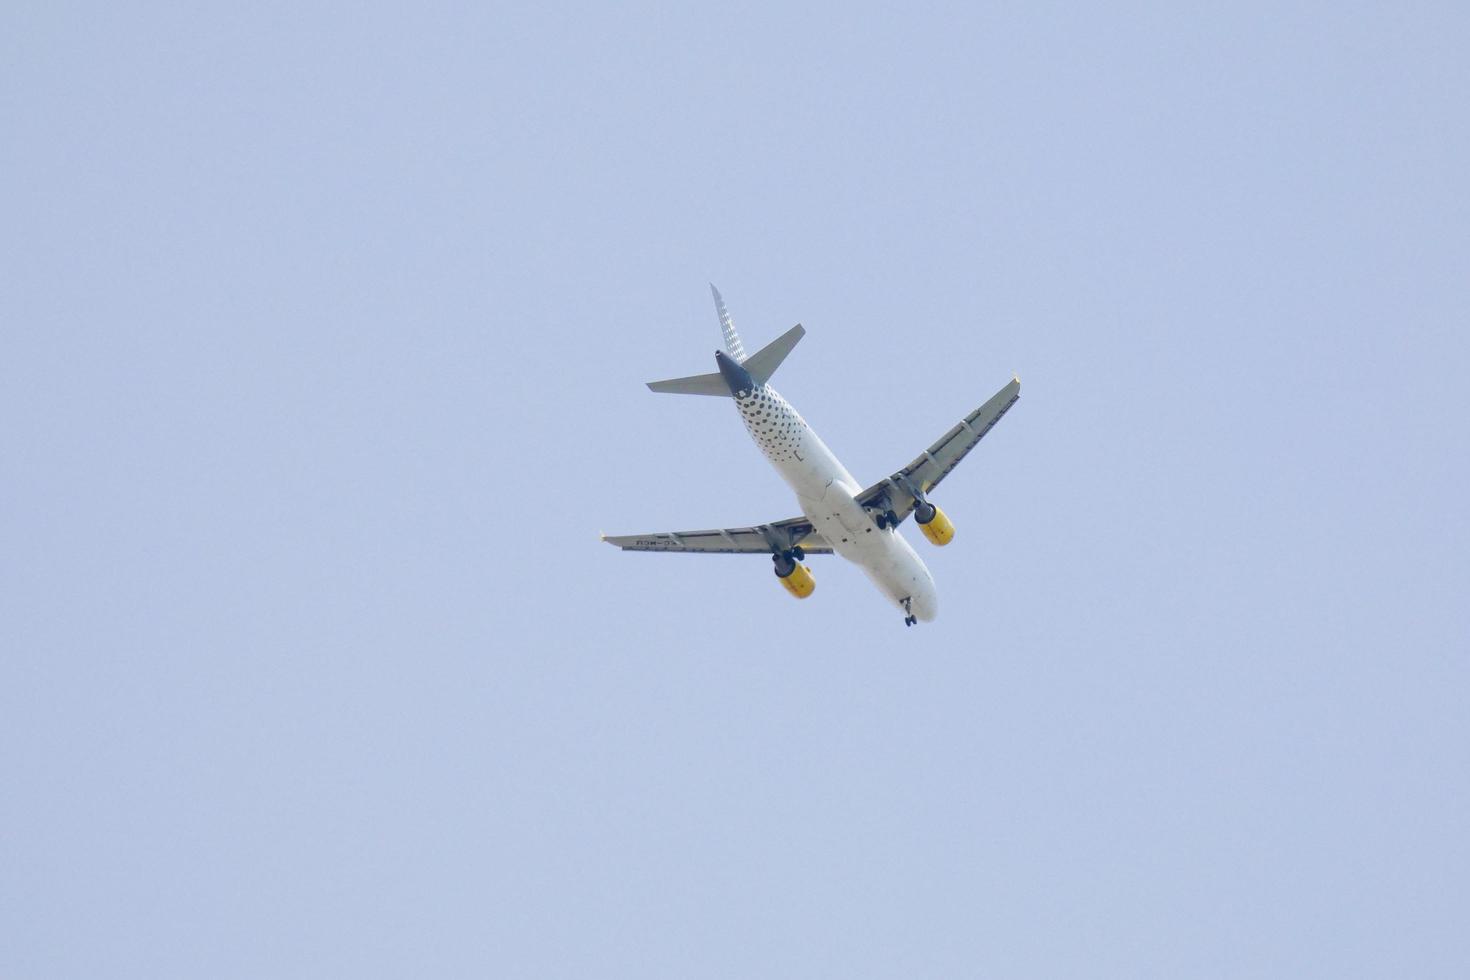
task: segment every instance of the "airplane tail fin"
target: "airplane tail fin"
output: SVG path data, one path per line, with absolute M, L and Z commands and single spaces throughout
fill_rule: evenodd
M 720 293 L 713 283 L 709 283 L 720 322 L 725 345 L 725 351 L 738 363 L 745 362 L 746 356 L 742 343 L 734 324 L 733 319 L 729 313 Z
M 754 354 L 747 356 L 730 316 L 717 289 L 711 284 L 725 339 L 726 352 L 738 363 L 743 362 L 743 366 L 759 387 L 767 382 L 805 333 L 804 326 L 798 324 Z M 723 396 L 731 396 L 729 385 L 720 373 L 707 374 L 647 383 L 649 388 L 655 392 Z

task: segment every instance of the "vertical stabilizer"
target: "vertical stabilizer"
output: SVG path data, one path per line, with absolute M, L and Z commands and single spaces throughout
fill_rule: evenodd
M 743 362 L 746 358 L 743 346 L 732 319 L 717 288 L 711 282 L 710 286 L 720 321 L 723 334 L 726 351 L 736 362 Z

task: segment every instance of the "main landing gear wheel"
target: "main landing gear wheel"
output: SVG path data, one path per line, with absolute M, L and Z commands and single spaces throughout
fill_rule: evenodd
M 876 520 L 877 527 L 881 530 L 898 527 L 900 522 L 896 514 L 890 509 L 879 514 Z

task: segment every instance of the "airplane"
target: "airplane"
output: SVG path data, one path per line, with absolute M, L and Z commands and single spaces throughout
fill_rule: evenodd
M 724 339 L 724 350 L 714 353 L 719 372 L 647 383 L 654 392 L 730 397 L 756 445 L 796 495 L 803 515 L 756 526 L 601 537 L 604 541 L 626 551 L 769 554 L 773 559 L 775 575 L 790 594 L 801 600 L 813 594 L 816 580 L 804 562 L 808 555 L 837 554 L 857 564 L 881 592 L 903 612 L 906 627 L 937 617 L 937 592 L 930 572 L 898 528 L 911 513 L 931 544 L 945 546 L 955 537 L 954 524 L 927 496 L 1018 400 L 1021 381 L 1016 377 L 901 470 L 863 489 L 799 414 L 768 382 L 806 331 L 800 324 L 748 357 L 720 292 L 710 284 Z

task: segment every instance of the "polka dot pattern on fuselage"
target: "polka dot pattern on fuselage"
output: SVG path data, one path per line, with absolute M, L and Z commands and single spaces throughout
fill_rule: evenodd
M 777 393 L 766 384 L 744 398 L 737 398 L 736 402 L 747 430 L 765 455 L 774 462 L 793 461 L 804 455 L 807 426 L 798 413 Z

